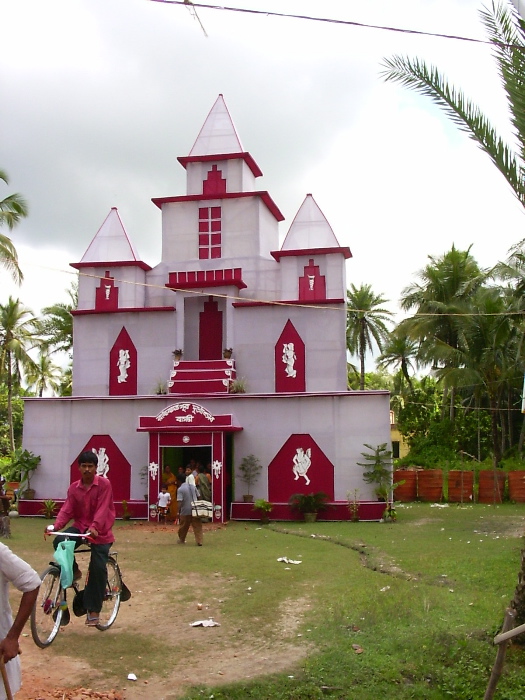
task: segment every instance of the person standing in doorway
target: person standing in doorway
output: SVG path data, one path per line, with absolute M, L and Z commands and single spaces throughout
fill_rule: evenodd
M 198 499 L 196 488 L 193 483 L 189 483 L 181 476 L 177 474 L 177 496 L 179 516 L 178 544 L 185 544 L 186 536 L 191 525 L 193 530 L 197 546 L 202 546 L 203 542 L 203 532 L 202 523 L 200 518 L 192 515 L 192 503 Z

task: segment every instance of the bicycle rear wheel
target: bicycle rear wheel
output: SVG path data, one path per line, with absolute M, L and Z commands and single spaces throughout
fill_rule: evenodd
M 110 556 L 107 562 L 107 575 L 106 590 L 101 610 L 99 614 L 99 624 L 96 626 L 98 630 L 103 631 L 109 628 L 114 622 L 117 616 L 119 610 L 122 584 L 121 583 L 120 573 L 116 561 Z
M 64 594 L 60 584 L 60 569 L 54 566 L 50 566 L 45 570 L 41 576 L 41 585 L 37 599 L 31 613 L 31 629 L 33 640 L 40 648 L 45 648 L 51 644 L 59 631 L 63 612 L 61 605 L 64 599 Z

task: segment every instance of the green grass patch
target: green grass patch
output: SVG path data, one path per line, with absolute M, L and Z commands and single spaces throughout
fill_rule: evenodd
M 309 646 L 306 658 L 281 673 L 214 687 L 195 686 L 184 699 L 244 700 L 251 698 L 286 700 L 407 698 L 473 700 L 483 696 L 496 652 L 492 642 L 515 588 L 525 527 L 525 507 L 516 505 L 433 508 L 428 504 L 414 504 L 399 508 L 397 523 L 274 523 L 266 528 L 254 523 L 233 523 L 205 535 L 205 547 L 192 547 L 191 534 L 185 547 L 175 546 L 176 532 L 119 523 L 116 528 L 117 544 L 122 570 L 147 591 L 151 591 L 151 621 L 169 614 L 170 605 L 191 606 L 196 599 L 213 600 L 225 625 L 237 632 L 222 640 L 226 662 L 231 643 L 249 645 L 255 639 L 269 649 L 279 636 L 287 605 L 300 612 L 298 627 L 293 629 L 287 643 Z M 73 655 L 82 648 L 82 657 L 109 676 L 118 674 L 120 668 L 137 668 L 143 678 L 166 675 L 163 659 L 187 655 L 184 644 L 164 639 L 161 644 L 151 628 L 133 634 L 121 628 L 96 636 L 96 643 L 89 643 L 84 630 L 61 634 L 52 647 L 59 653 Z M 51 545 L 42 543 L 43 520 L 19 519 L 14 522 L 10 546 L 40 571 L 50 558 Z M 498 689 L 497 700 L 522 700 L 525 686 L 524 653 L 517 647 L 511 647 Z M 206 656 L 206 636 L 192 645 L 195 654 Z M 297 565 L 277 562 L 279 556 L 302 561 Z M 174 594 L 170 604 L 161 596 L 164 589 Z M 192 580 L 191 588 L 176 583 Z

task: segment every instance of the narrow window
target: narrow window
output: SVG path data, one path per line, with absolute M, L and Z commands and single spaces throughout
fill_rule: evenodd
M 222 235 L 221 231 L 221 206 L 214 207 L 199 207 L 199 238 L 198 242 L 199 252 L 199 259 L 221 258 L 221 252 Z

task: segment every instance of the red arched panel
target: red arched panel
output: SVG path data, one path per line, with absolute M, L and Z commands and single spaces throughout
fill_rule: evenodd
M 109 387 L 109 395 L 137 395 L 137 351 L 125 327 L 123 327 L 110 352 Z
M 290 320 L 288 320 L 280 337 L 275 346 L 275 390 L 277 393 L 298 392 L 306 392 L 305 366 L 305 346 L 303 341 Z
M 269 465 L 268 470 L 268 484 L 269 502 L 286 503 L 292 494 L 299 493 L 310 494 L 308 493 L 323 491 L 333 500 L 334 496 L 334 466 L 314 440 L 309 434 L 292 434 L 284 444 Z
M 108 435 L 93 435 L 80 452 L 91 451 L 97 453 L 98 461 L 97 474 L 104 476 L 110 480 L 112 486 L 114 501 L 129 500 L 130 496 L 130 488 L 131 466 L 111 437 Z M 70 483 L 76 481 L 81 477 L 76 458 L 70 466 Z

